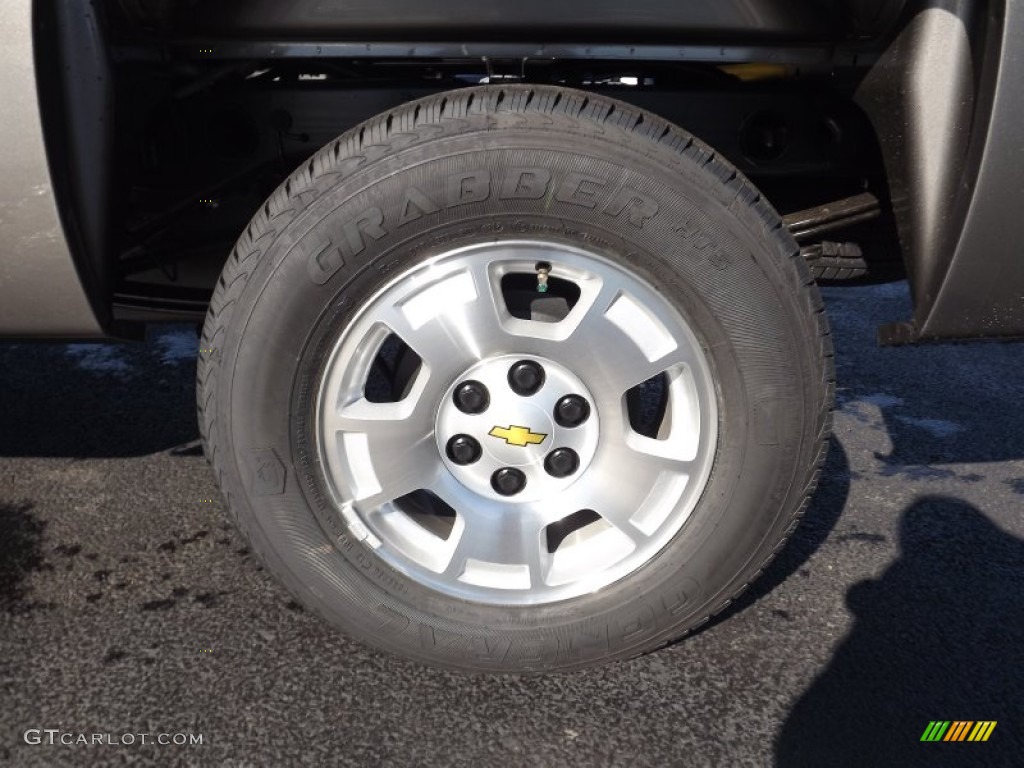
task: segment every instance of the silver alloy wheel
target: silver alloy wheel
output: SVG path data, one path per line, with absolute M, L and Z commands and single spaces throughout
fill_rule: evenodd
M 538 605 L 594 592 L 642 567 L 678 533 L 698 502 L 709 476 L 717 442 L 718 417 L 714 383 L 707 358 L 685 319 L 653 286 L 610 260 L 578 249 L 550 242 L 506 241 L 459 248 L 432 258 L 399 275 L 370 298 L 340 336 L 328 360 L 316 400 L 319 459 L 334 505 L 352 533 L 386 562 L 420 584 L 452 597 L 495 605 Z M 554 285 L 569 286 L 564 317 L 529 319 L 509 310 L 506 277 L 537 276 L 539 264 Z M 371 396 L 368 384 L 383 347 L 395 346 L 395 339 L 412 351 L 417 364 L 401 391 L 384 398 Z M 636 431 L 626 394 L 647 392 L 656 381 L 662 415 L 651 430 Z M 590 409 L 587 416 L 564 424 L 553 412 L 563 397 L 581 398 Z M 476 390 L 459 400 L 460 388 L 469 381 L 484 388 L 486 399 Z M 521 379 L 510 372 L 519 363 L 528 363 Z

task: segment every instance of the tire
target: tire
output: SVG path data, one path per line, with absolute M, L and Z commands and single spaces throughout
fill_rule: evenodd
M 860 246 L 854 243 L 837 243 L 825 241 L 802 249 L 802 254 L 809 265 L 812 277 L 818 282 L 839 282 L 859 279 L 865 277 L 869 272 L 868 264 L 862 254 Z
M 729 605 L 777 554 L 806 507 L 826 451 L 834 386 L 832 345 L 820 296 L 798 248 L 771 207 L 738 172 L 701 142 L 654 115 L 611 99 L 552 86 L 472 87 L 412 102 L 353 129 L 315 155 L 272 195 L 240 238 L 216 287 L 204 329 L 197 390 L 204 448 L 230 510 L 254 550 L 300 602 L 351 636 L 389 652 L 433 665 L 477 671 L 535 672 L 586 667 L 651 651 L 686 634 Z M 573 430 L 551 421 L 551 401 L 531 400 L 538 365 L 547 375 L 540 393 L 579 389 L 594 400 L 590 420 Z M 502 498 L 485 486 L 495 462 L 521 460 L 509 446 L 532 452 L 520 465 L 527 485 L 505 472 Z M 559 440 L 575 446 L 578 462 L 544 474 L 542 460 Z M 534 527 L 564 501 L 565 511 L 589 498 L 595 506 L 542 529 L 538 555 Z M 473 415 L 480 400 L 460 386 L 479 369 L 491 410 Z M 483 458 L 472 449 L 453 448 L 446 430 L 474 430 Z M 421 514 L 452 527 L 430 538 L 406 519 Z M 423 476 L 437 485 L 394 501 L 380 500 Z M 620 395 L 617 390 L 677 355 L 680 362 Z M 512 552 L 508 560 L 462 557 L 477 552 Z M 403 442 L 402 403 L 409 403 L 409 440 Z M 462 524 L 449 563 L 441 551 Z M 520 433 L 514 420 L 539 419 Z M 532 365 L 511 373 L 517 357 Z

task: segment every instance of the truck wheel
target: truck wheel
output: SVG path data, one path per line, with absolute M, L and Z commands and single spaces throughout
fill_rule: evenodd
M 470 670 L 535 671 L 585 667 L 649 651 L 685 634 L 730 603 L 777 552 L 804 510 L 825 451 L 833 389 L 832 347 L 820 297 L 795 244 L 768 203 L 729 164 L 704 145 L 662 119 L 612 99 L 561 88 L 517 85 L 463 89 L 413 102 L 356 127 L 320 151 L 273 194 L 243 234 L 220 277 L 205 326 L 198 395 L 205 449 L 232 514 L 265 563 L 303 604 L 349 634 L 380 648 L 427 663 Z

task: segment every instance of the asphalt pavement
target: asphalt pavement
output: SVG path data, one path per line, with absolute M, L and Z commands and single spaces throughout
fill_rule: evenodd
M 189 328 L 165 328 L 140 345 L 0 345 L 0 763 L 18 766 L 156 765 L 551 766 L 1005 766 L 1024 764 L 1024 427 L 1024 346 L 999 344 L 879 349 L 873 341 L 877 324 L 910 316 L 906 285 L 825 289 L 837 343 L 839 389 L 834 438 L 819 492 L 791 542 L 755 587 L 724 615 L 681 643 L 639 659 L 580 673 L 535 677 L 465 677 L 383 656 L 343 637 L 300 608 L 256 561 L 229 521 L 199 446 L 194 410 L 195 335 Z M 987 743 L 922 743 L 919 738 L 932 721 L 997 721 Z M 202 738 L 202 744 L 155 744 L 157 739 Z

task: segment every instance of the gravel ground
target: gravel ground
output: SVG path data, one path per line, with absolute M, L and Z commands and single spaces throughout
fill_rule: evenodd
M 193 380 L 197 340 L 189 329 L 162 329 L 143 345 L 0 345 L 0 763 L 22 766 L 141 764 L 309 765 L 938 766 L 1021 766 L 1024 752 L 1024 578 L 1024 416 L 1019 407 L 1024 348 L 1002 344 L 880 349 L 873 344 L 876 325 L 910 314 L 905 283 L 825 290 L 836 334 L 840 385 L 835 435 L 821 488 L 793 540 L 757 585 L 725 615 L 682 643 L 643 658 L 582 673 L 534 678 L 460 676 L 385 657 L 340 636 L 298 606 L 257 563 L 231 525 L 197 443 Z M 27 729 L 57 729 L 70 735 L 201 734 L 201 745 L 88 745 L 26 744 Z M 922 744 L 919 740 L 930 720 L 998 720 L 988 743 Z

